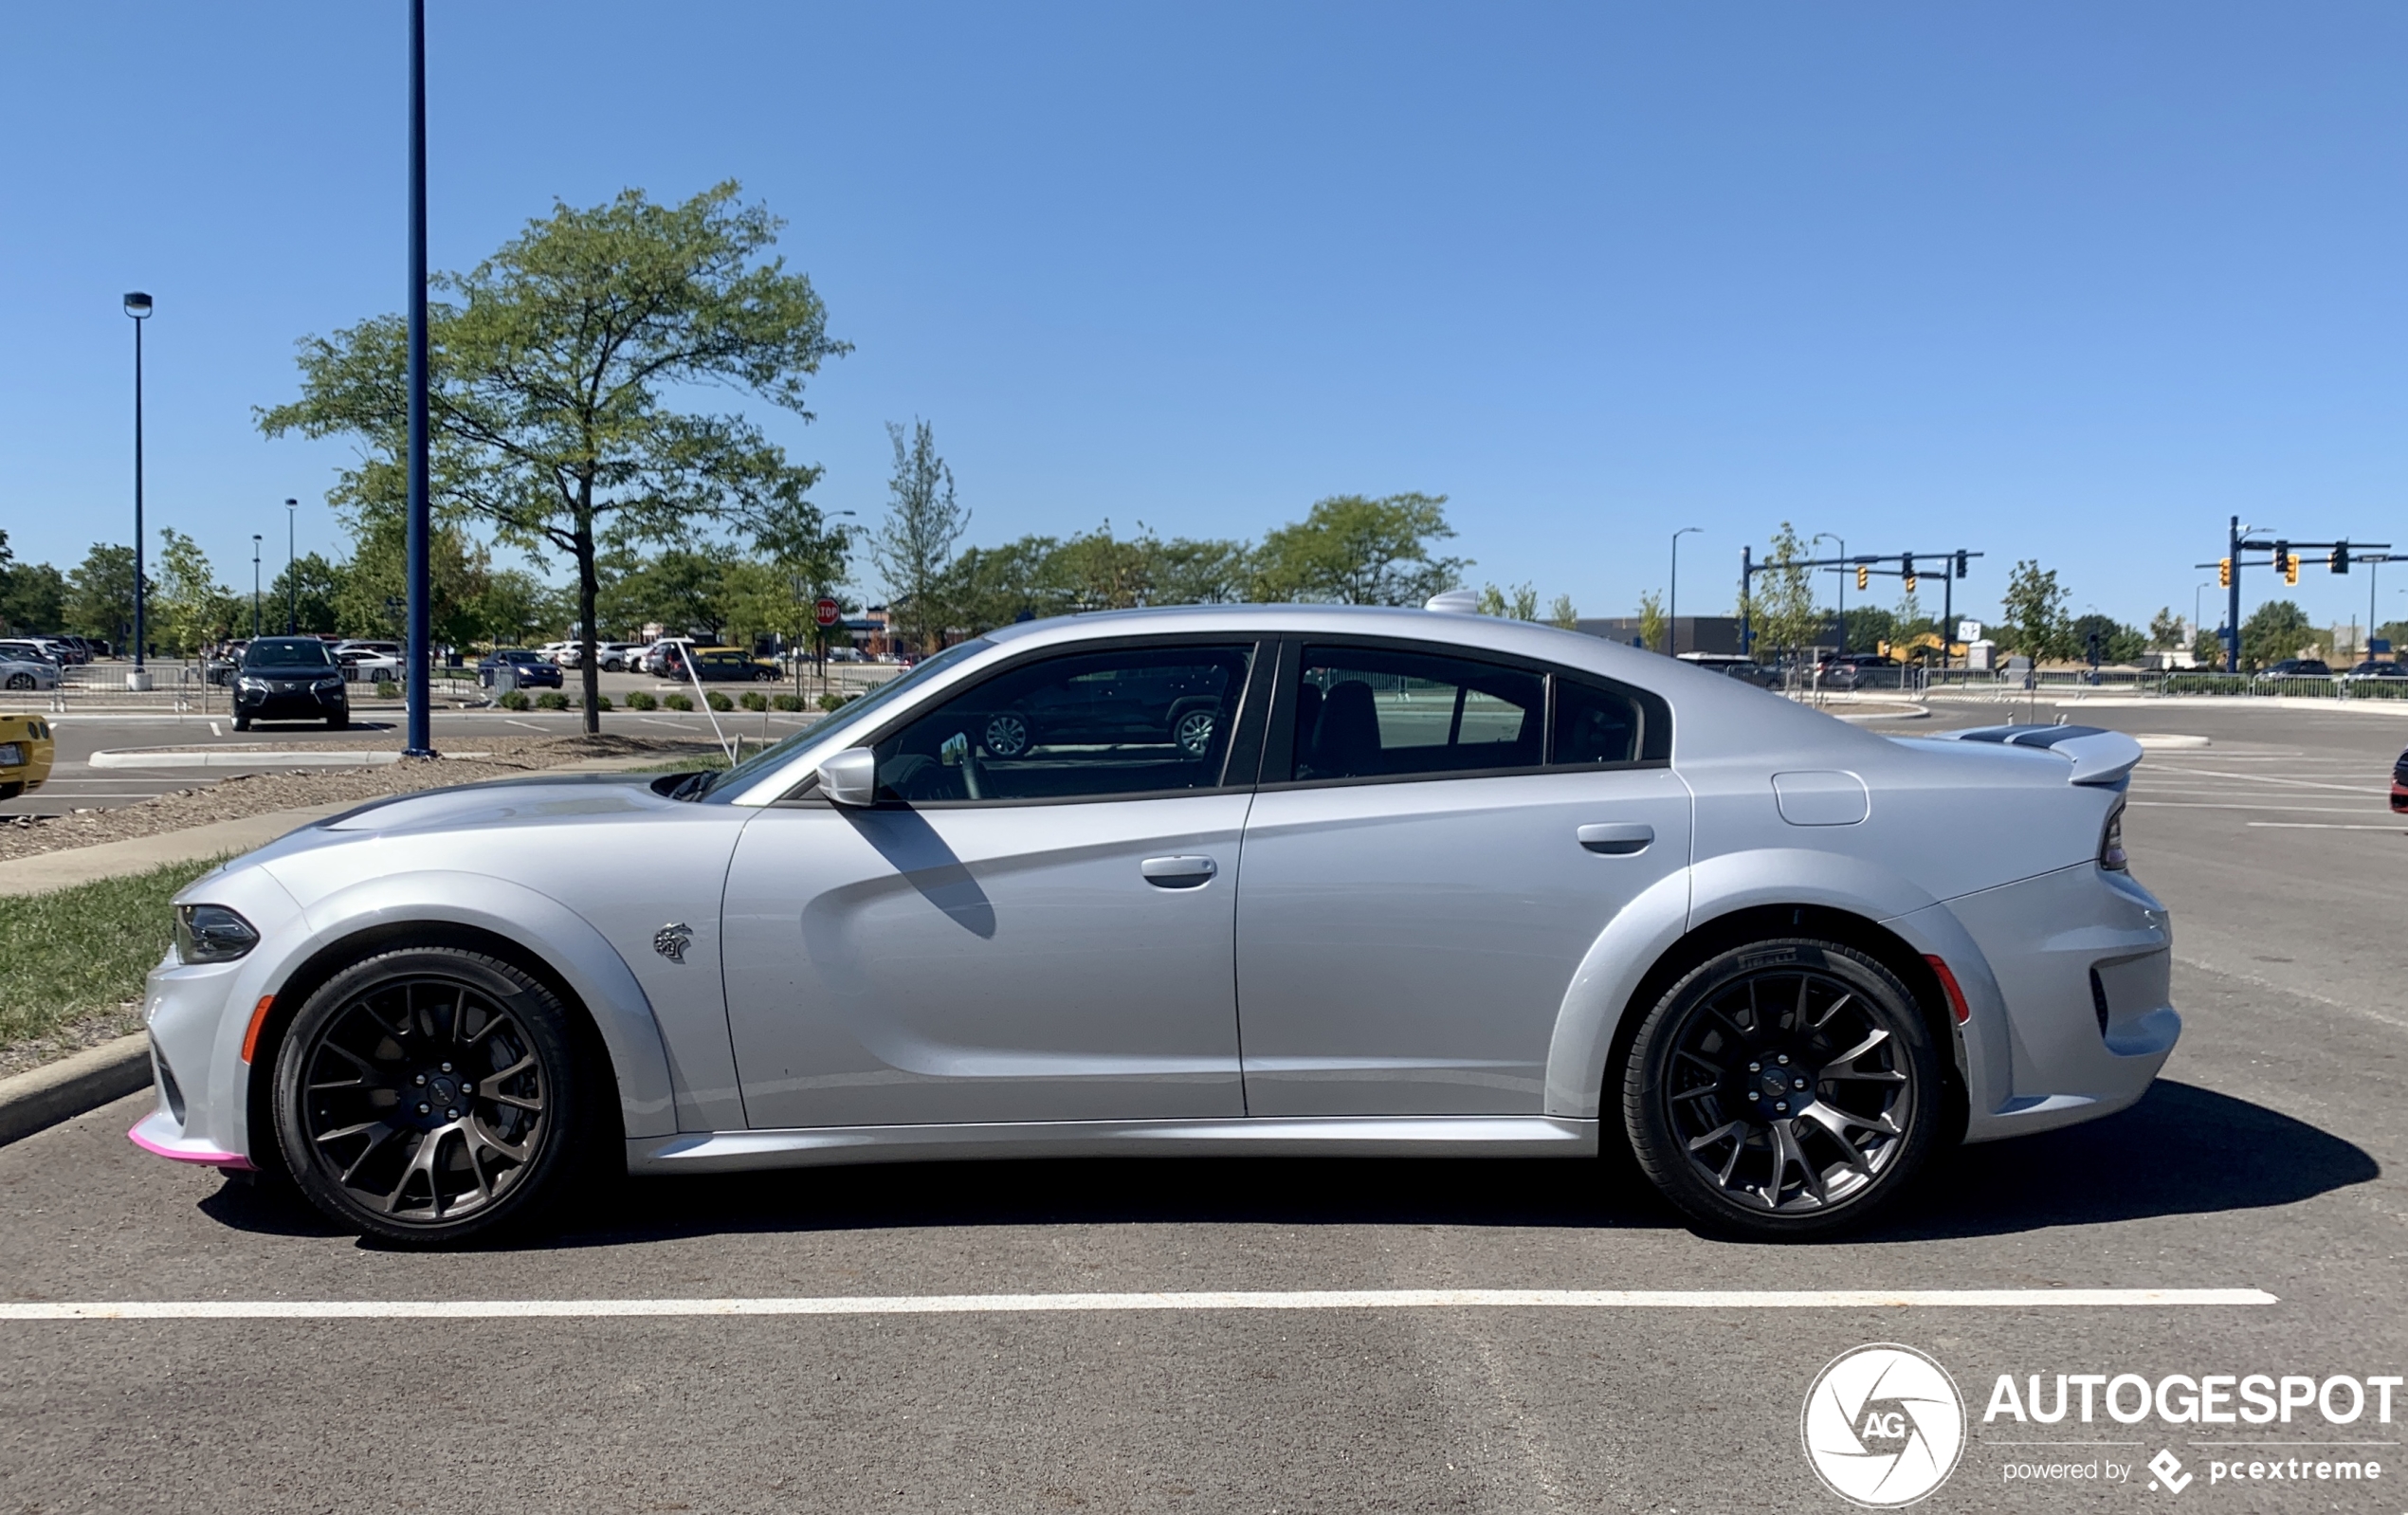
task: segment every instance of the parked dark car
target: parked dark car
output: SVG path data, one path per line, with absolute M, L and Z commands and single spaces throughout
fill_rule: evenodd
M 1781 670 L 1760 665 L 1746 657 L 1729 654 L 1706 653 L 1681 653 L 1678 660 L 1703 669 L 1723 674 L 1768 689 L 1779 689 L 1785 680 Z
M 672 676 L 692 676 L 703 682 L 775 682 L 783 676 L 775 663 L 753 657 L 739 649 L 721 648 L 689 648 L 693 673 L 686 675 L 686 656 L 674 654 L 670 658 Z
M 2288 658 L 2279 661 L 2261 671 L 2260 678 L 2285 677 L 2330 677 L 2333 673 L 2327 663 L 2320 659 Z
M 973 735 L 986 757 L 1017 759 L 1044 746 L 1174 746 L 1188 759 L 1201 758 L 1212 749 L 1219 725 L 1219 714 L 1245 675 L 1243 663 L 1184 654 L 1165 657 L 1158 666 L 1129 666 L 1124 660 L 1108 666 L 1047 666 L 1047 675 L 995 680 L 996 703 L 977 721 Z
M 2390 796 L 2391 809 L 2397 813 L 2408 813 L 2408 751 L 2404 751 L 2396 763 L 2393 771 Z
M 1818 682 L 1823 688 L 1844 690 L 1865 687 L 1898 687 L 1901 678 L 1898 659 L 1873 653 L 1841 653 L 1825 658 L 1818 666 Z
M 2408 679 L 2408 667 L 2394 662 L 2367 660 L 2358 664 L 2348 670 L 2348 677 L 2355 678 L 2394 679 Z
M 505 662 L 515 666 L 515 681 L 518 687 L 545 686 L 556 689 L 563 688 L 563 675 L 559 666 L 534 650 L 520 648 L 498 649 L 478 663 L 478 681 L 481 686 L 491 688 L 496 684 L 496 668 Z
M 234 681 L 234 728 L 246 731 L 254 720 L 323 720 L 330 729 L 342 729 L 349 724 L 348 693 L 341 670 L 323 641 L 311 637 L 276 637 L 254 640 L 246 647 Z

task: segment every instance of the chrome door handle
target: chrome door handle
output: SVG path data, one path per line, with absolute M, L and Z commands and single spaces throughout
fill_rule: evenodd
M 1141 874 L 1148 883 L 1163 888 L 1192 888 L 1204 885 L 1217 874 L 1217 864 L 1210 857 L 1186 855 L 1144 859 L 1140 866 Z
M 1632 855 L 1645 850 L 1652 842 L 1654 834 L 1651 827 L 1641 823 L 1596 823 L 1578 827 L 1576 834 L 1580 846 L 1593 852 L 1607 855 Z

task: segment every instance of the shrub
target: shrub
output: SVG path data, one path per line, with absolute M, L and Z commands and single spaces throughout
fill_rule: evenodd
M 803 699 L 798 695 L 782 693 L 773 697 L 771 701 L 772 708 L 781 712 L 798 712 L 806 708 Z
M 823 694 L 817 698 L 818 708 L 827 712 L 836 711 L 856 696 L 840 695 L 831 691 Z
M 746 691 L 739 696 L 739 703 L 744 710 L 755 712 L 764 712 L 769 708 L 768 698 L 765 694 L 756 691 Z
M 607 695 L 597 695 L 593 701 L 593 708 L 600 712 L 608 712 L 613 708 L 612 703 Z
M 734 709 L 734 703 L 722 692 L 716 690 L 706 691 L 705 702 L 713 711 L 728 711 Z
M 391 680 L 380 679 L 374 683 L 374 695 L 380 699 L 398 699 L 402 693 L 398 684 Z
M 497 703 L 502 708 L 518 711 L 530 709 L 532 702 L 524 691 L 514 688 L 502 694 Z
M 665 697 L 662 703 L 665 707 L 673 711 L 691 712 L 695 707 L 690 698 L 683 693 L 673 693 Z
M 629 709 L 639 711 L 650 711 L 658 708 L 658 703 L 654 696 L 648 692 L 639 690 L 629 694 L 627 702 Z
M 569 701 L 563 691 L 547 690 L 538 696 L 535 703 L 537 708 L 546 710 L 564 710 L 569 708 Z

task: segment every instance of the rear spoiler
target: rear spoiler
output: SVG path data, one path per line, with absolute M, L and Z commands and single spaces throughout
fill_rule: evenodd
M 2073 784 L 2109 786 L 2121 784 L 2144 755 L 2138 740 L 2125 734 L 2089 726 L 2022 724 L 1986 727 L 1934 734 L 1937 739 L 1981 741 L 2019 747 L 2050 750 L 2067 758 L 2072 766 L 2068 781 Z

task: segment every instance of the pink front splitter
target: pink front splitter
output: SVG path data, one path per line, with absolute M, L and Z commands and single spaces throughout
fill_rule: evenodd
M 128 1139 L 139 1148 L 155 1156 L 175 1161 L 200 1164 L 243 1171 L 255 1171 L 255 1164 L 245 1156 L 205 1148 L 176 1148 L 166 1145 L 145 1135 L 142 1128 L 150 1117 L 128 1131 Z

